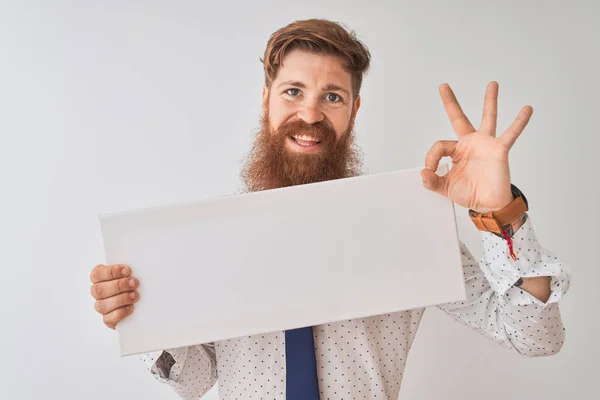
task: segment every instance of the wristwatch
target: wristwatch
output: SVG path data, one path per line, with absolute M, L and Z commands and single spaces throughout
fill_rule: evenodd
M 469 214 L 471 219 L 477 228 L 481 231 L 488 231 L 500 235 L 512 226 L 511 225 L 522 217 L 528 210 L 528 202 L 524 195 L 515 185 L 511 184 L 511 189 L 514 199 L 513 201 L 503 208 L 497 211 L 486 213 L 478 213 L 473 210 L 469 210 Z

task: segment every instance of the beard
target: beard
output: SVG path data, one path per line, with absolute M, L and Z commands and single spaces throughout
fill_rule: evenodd
M 267 109 L 261 118 L 260 126 L 251 150 L 246 159 L 242 173 L 242 177 L 246 191 L 259 191 L 357 176 L 362 165 L 360 150 L 356 145 L 353 128 L 353 118 L 347 129 L 338 140 L 332 126 L 325 120 L 313 124 L 309 124 L 301 120 L 286 123 L 273 132 L 269 120 L 269 114 Z M 288 148 L 287 142 L 295 134 L 307 134 L 318 139 L 320 143 L 317 151 L 309 153 L 294 152 Z

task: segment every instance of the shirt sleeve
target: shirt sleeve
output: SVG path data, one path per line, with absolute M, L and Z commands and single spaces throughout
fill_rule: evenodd
M 148 353 L 141 355 L 140 358 L 146 365 L 150 373 L 160 382 L 169 385 L 183 400 L 197 400 L 212 388 L 217 380 L 215 352 L 214 347 L 214 342 L 209 344 L 197 345 L 166 350 Z
M 525 356 L 541 356 L 555 354 L 561 349 L 565 338 L 565 330 L 562 323 L 558 302 L 567 292 L 570 282 L 570 271 L 555 255 L 541 246 L 538 241 L 529 217 L 512 238 L 514 251 L 517 257 L 516 262 L 511 258 L 508 244 L 505 239 L 488 232 L 482 232 L 483 254 L 482 258 L 478 263 L 466 246 L 461 243 L 462 262 L 466 287 L 467 301 L 448 303 L 438 307 L 461 322 Z M 549 300 L 545 303 L 513 284 L 520 278 L 536 277 L 549 276 L 551 292 Z

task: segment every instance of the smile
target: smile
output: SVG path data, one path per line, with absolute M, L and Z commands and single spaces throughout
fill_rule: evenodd
M 306 135 L 292 135 L 291 137 L 294 142 L 295 143 L 299 145 L 304 147 L 308 147 L 320 144 L 322 142 L 316 138 Z
M 319 151 L 323 145 L 322 144 L 322 140 L 320 140 L 315 137 L 303 134 L 298 134 L 290 136 L 288 142 L 288 146 L 293 152 L 302 153 L 311 153 Z

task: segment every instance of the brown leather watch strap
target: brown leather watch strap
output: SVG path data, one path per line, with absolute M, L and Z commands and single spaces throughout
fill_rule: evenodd
M 528 211 L 528 207 L 523 196 L 519 196 L 505 207 L 497 211 L 483 214 L 470 210 L 469 213 L 471 219 L 477 228 L 482 231 L 488 231 L 499 234 L 510 225 L 521 217 L 524 213 Z

